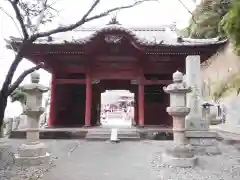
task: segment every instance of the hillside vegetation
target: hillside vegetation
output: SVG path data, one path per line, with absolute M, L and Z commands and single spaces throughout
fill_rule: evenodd
M 221 30 L 222 29 L 218 27 L 221 25 L 221 21 L 224 17 L 229 11 L 232 6 L 232 0 L 203 0 L 196 8 L 192 13 L 192 17 L 189 22 L 189 26 L 181 31 L 181 35 L 193 38 L 201 39 L 219 37 L 217 36 L 223 35 Z
M 234 45 L 235 47 L 235 49 L 238 55 L 240 55 L 240 1 L 238 0 L 234 0 L 231 7 L 228 12 L 223 18 L 220 24 L 223 30 Z
M 227 38 L 234 46 L 233 46 L 237 55 L 240 55 L 240 0 L 203 0 L 196 8 L 192 13 L 192 18 L 190 19 L 188 27 L 182 30 L 180 35 L 187 37 L 199 39 L 205 39 L 219 37 L 223 38 Z M 231 76 L 221 81 L 214 83 L 211 88 L 213 90 L 211 96 L 215 100 L 219 99 L 224 96 L 226 96 L 229 92 L 236 91 L 238 95 L 240 91 L 240 72 L 235 72 Z

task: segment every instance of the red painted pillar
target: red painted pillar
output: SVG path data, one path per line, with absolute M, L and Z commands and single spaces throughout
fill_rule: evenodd
M 139 122 L 138 120 L 139 126 L 143 127 L 144 125 L 144 85 L 142 80 L 140 80 L 138 90 L 138 114 Z
M 91 126 L 91 110 L 92 106 L 91 108 L 92 104 L 92 82 L 91 78 L 89 74 L 87 74 L 86 77 L 86 94 L 85 109 L 85 126 L 87 127 Z
M 54 74 L 52 74 L 51 85 L 51 92 L 50 105 L 50 109 L 48 122 L 48 126 L 51 127 L 55 125 L 56 121 L 56 116 L 55 116 L 56 114 L 55 109 L 56 109 L 55 105 L 56 106 L 55 102 L 56 98 L 56 84 L 55 82 L 56 78 Z
M 138 111 L 139 107 L 138 109 L 139 102 L 138 104 L 139 100 L 138 102 L 138 93 L 135 93 L 134 102 L 135 100 L 134 104 L 134 108 L 135 112 L 134 110 L 134 116 L 136 125 L 140 124 L 139 123 L 138 114 L 139 116 Z

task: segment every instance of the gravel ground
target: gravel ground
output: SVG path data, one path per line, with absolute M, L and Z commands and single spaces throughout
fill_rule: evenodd
M 0 164 L 0 180 L 68 180 L 96 180 L 100 179 L 107 180 L 113 179 L 120 180 L 190 180 L 240 180 L 240 152 L 232 146 L 228 145 L 218 144 L 223 154 L 215 156 L 199 156 L 198 166 L 194 168 L 173 168 L 164 166 L 161 162 L 161 153 L 166 146 L 171 146 L 171 142 L 159 141 L 122 142 L 117 144 L 112 144 L 108 142 L 90 142 L 75 140 L 44 140 L 52 154 L 52 160 L 49 164 L 42 166 L 27 168 L 13 167 L 11 162 L 6 165 Z M 14 147 L 17 147 L 24 141 L 20 140 L 10 140 L 10 141 Z M 5 167 L 4 169 L 1 169 L 1 165 Z
M 153 156 L 153 160 L 152 162 L 155 172 L 157 172 L 161 178 L 159 179 L 168 180 L 223 180 L 239 180 L 240 178 L 240 162 L 239 164 L 240 153 L 234 147 L 221 144 L 219 144 L 222 153 L 221 155 L 213 156 L 199 156 L 197 166 L 193 168 L 173 168 L 164 166 L 161 162 L 161 154 L 156 152 Z

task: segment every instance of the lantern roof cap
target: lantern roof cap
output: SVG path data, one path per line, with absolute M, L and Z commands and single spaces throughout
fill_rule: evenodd
M 176 82 L 181 82 L 183 79 L 183 73 L 181 73 L 181 72 L 177 70 L 174 74 L 173 72 L 173 76 L 171 77 L 173 77 L 173 81 Z

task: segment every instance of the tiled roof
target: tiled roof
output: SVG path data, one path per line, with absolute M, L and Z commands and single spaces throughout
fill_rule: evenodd
M 195 45 L 208 44 L 215 44 L 219 42 L 219 38 L 207 39 L 197 39 L 183 38 L 180 42 L 177 33 L 177 28 L 173 25 L 158 27 L 127 27 L 117 24 L 112 24 L 97 28 L 96 27 L 90 28 L 84 27 L 86 28 L 79 28 L 75 31 L 59 33 L 52 36 L 50 41 L 49 38 L 42 38 L 37 40 L 36 43 L 45 44 L 60 44 L 69 43 L 84 44 L 90 41 L 100 33 L 105 32 L 110 32 L 113 30 L 118 30 L 127 33 L 134 38 L 137 43 L 148 45 L 160 44 L 173 45 L 192 45 L 197 44 Z

